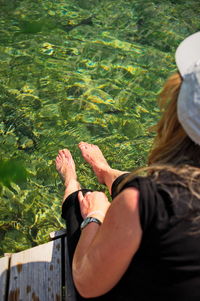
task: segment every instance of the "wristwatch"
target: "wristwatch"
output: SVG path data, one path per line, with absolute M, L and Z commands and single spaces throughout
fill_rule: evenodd
M 100 225 L 101 225 L 101 221 L 96 218 L 92 217 L 89 217 L 85 218 L 81 224 L 80 228 L 81 228 L 82 231 L 89 223 L 94 222 Z

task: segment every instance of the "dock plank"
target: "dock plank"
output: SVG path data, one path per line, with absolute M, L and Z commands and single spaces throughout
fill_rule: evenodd
M 62 281 L 61 242 L 61 238 L 47 243 L 12 255 L 10 267 L 10 281 L 9 290 L 8 301 L 16 301 L 20 300 L 33 301 L 62 301 Z
M 7 280 L 9 265 L 9 257 L 7 256 L 0 258 L 0 300 L 5 301 L 6 301 L 6 294 Z

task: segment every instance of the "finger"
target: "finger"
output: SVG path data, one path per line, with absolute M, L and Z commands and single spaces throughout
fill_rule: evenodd
M 84 198 L 82 191 L 79 191 L 78 194 L 78 198 L 80 202 L 82 202 Z

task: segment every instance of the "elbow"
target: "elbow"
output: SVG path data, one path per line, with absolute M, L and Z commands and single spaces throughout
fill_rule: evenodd
M 87 265 L 85 262 L 84 258 L 82 258 L 81 262 L 74 259 L 73 258 L 72 267 L 72 272 L 73 282 L 78 293 L 84 298 L 89 298 L 94 297 L 90 295 L 90 287 L 89 289 L 87 282 L 88 284 L 87 277 L 88 279 L 88 274 L 85 268 Z
M 73 278 L 74 284 L 76 288 L 76 289 L 80 295 L 84 298 L 94 298 L 99 296 L 101 295 L 96 293 L 98 292 L 95 292 L 92 285 L 91 284 L 87 284 L 84 280 L 84 277 L 79 277 L 81 276 L 76 277 L 73 272 Z
M 75 267 L 73 267 L 72 272 L 73 281 L 77 291 L 83 298 L 93 298 L 101 296 L 102 294 L 103 293 L 98 290 L 98 285 L 95 284 L 94 279 L 89 279 L 87 273 L 82 273 L 81 270 L 76 270 Z
M 74 284 L 79 294 L 84 298 L 93 298 L 98 297 L 108 292 L 104 290 L 104 287 L 102 287 L 102 282 L 98 280 L 97 274 L 94 270 L 94 268 L 92 264 L 91 265 L 91 260 L 88 260 L 88 256 L 84 255 L 86 256 L 82 257 L 81 261 L 77 261 L 74 257 L 72 264 L 72 275 Z
M 87 287 L 83 286 L 82 284 L 75 281 L 74 282 L 76 289 L 80 295 L 84 298 L 92 298 L 97 296 L 92 295 L 90 291 Z
M 88 293 L 87 287 L 86 289 L 84 284 L 83 286 L 83 281 L 81 281 L 81 277 L 83 280 L 84 278 L 80 276 L 80 272 L 79 275 L 76 271 L 72 270 L 72 275 L 74 284 L 76 289 L 81 296 L 85 298 L 89 298 Z
M 91 291 L 90 288 L 87 283 L 87 276 L 84 272 L 84 265 L 79 263 L 79 265 L 77 262 L 73 261 L 72 268 L 72 275 L 74 284 L 76 288 L 76 289 L 80 295 L 84 298 L 92 298 L 91 293 L 90 295 Z

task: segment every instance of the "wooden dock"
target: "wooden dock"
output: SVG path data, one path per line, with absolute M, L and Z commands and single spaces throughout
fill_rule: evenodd
M 0 258 L 0 301 L 76 301 L 75 292 L 72 280 L 70 266 L 69 268 L 66 232 L 62 230 L 50 234 L 52 241 L 49 242 L 18 253 L 11 254 L 7 254 L 7 256 Z

